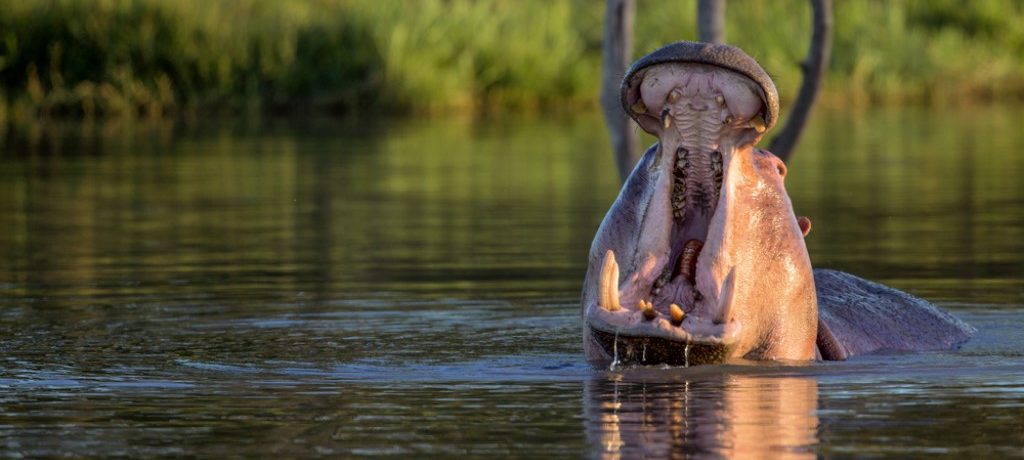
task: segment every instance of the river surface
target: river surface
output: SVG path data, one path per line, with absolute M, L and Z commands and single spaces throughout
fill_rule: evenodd
M 845 270 L 928 298 L 978 328 L 976 336 L 958 351 L 873 356 L 802 366 L 762 364 L 678 368 L 590 369 L 582 356 L 578 300 L 590 241 L 619 186 L 599 116 L 493 120 L 226 122 L 40 125 L 0 131 L 0 456 L 219 456 L 576 457 L 608 458 L 705 456 L 784 457 L 1021 457 L 1024 451 L 1024 110 L 980 108 L 957 110 L 881 110 L 855 113 L 819 112 L 789 166 L 787 185 L 798 213 L 814 220 L 808 244 L 814 265 Z

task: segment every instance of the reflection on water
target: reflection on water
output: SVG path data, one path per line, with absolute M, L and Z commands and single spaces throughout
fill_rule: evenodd
M 787 183 L 798 213 L 815 221 L 808 243 L 814 264 L 851 271 L 937 301 L 979 328 L 978 336 L 957 352 L 869 357 L 797 368 L 763 366 L 591 371 L 582 360 L 578 303 L 587 251 L 597 225 L 618 190 L 599 117 L 357 123 L 340 121 L 41 125 L 0 130 L 0 451 L 6 455 L 221 455 L 580 456 L 688 455 L 813 456 L 1018 455 L 1024 440 L 1024 339 L 1017 327 L 1024 319 L 1020 273 L 1024 273 L 1024 169 L 1024 111 L 983 107 L 959 113 L 900 110 L 860 113 L 819 113 L 790 167 Z
M 818 395 L 816 379 L 807 376 L 759 375 L 740 369 L 714 369 L 704 373 L 696 372 L 664 378 L 656 372 L 609 373 L 592 377 L 585 386 L 588 443 L 604 458 L 663 458 L 699 454 L 744 458 L 814 458 L 818 426 L 817 409 Z

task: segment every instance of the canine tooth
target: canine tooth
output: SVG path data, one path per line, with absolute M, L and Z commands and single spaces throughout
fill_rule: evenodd
M 674 103 L 679 100 L 681 96 L 681 92 L 677 89 L 672 89 L 674 90 L 670 91 L 667 97 L 667 101 L 670 103 Z
M 657 312 L 653 309 L 653 303 L 647 302 L 642 310 L 645 320 L 650 321 L 657 317 Z
M 603 307 L 610 311 L 615 311 L 620 309 L 618 284 L 619 280 L 619 269 L 612 250 L 608 250 L 603 261 L 600 279 L 599 280 L 599 304 Z
M 714 321 L 715 324 L 722 324 L 729 321 L 733 302 L 734 284 L 735 267 L 733 267 L 723 281 L 719 296 L 719 301 L 718 306 L 719 312 Z
M 685 313 L 677 304 L 673 303 L 669 307 L 671 319 L 671 323 L 674 325 L 680 325 L 684 319 Z
M 661 117 L 662 124 L 664 129 L 668 129 L 671 125 L 672 120 L 671 113 L 670 109 L 666 107 L 662 112 Z
M 756 114 L 750 121 L 751 127 L 755 129 L 759 134 L 765 132 L 766 128 L 765 122 L 761 114 Z

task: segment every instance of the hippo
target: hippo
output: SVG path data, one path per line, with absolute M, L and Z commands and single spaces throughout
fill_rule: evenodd
M 754 146 L 778 121 L 779 103 L 776 87 L 761 65 L 737 47 L 718 44 L 678 42 L 663 47 L 639 59 L 627 70 L 620 89 L 622 107 L 641 128 L 659 139 L 639 160 L 603 220 L 592 243 L 581 302 L 584 348 L 588 361 L 597 366 L 612 363 L 685 365 L 711 364 L 737 360 L 802 362 L 816 360 L 843 360 L 851 356 L 876 352 L 950 349 L 966 341 L 975 329 L 923 299 L 840 271 L 812 268 L 804 238 L 812 227 L 809 219 L 796 216 L 784 185 L 787 167 L 777 156 Z

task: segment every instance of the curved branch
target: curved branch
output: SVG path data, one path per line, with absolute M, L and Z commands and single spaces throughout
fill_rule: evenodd
M 605 13 L 602 58 L 602 78 L 600 99 L 621 181 L 625 181 L 639 158 L 636 133 L 630 127 L 630 120 L 622 109 L 619 94 L 626 67 L 631 59 L 631 52 L 633 44 L 633 28 L 635 5 L 635 0 L 607 0 Z
M 698 40 L 702 42 L 721 44 L 725 42 L 725 0 L 698 0 L 697 7 L 698 19 L 697 23 L 698 27 Z
M 801 65 L 804 76 L 797 98 L 784 128 L 772 141 L 768 149 L 784 161 L 789 157 L 799 138 L 815 100 L 828 64 L 832 39 L 832 0 L 811 0 L 813 19 L 813 27 L 811 43 L 807 56 Z

